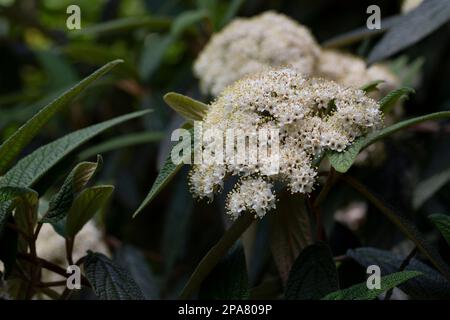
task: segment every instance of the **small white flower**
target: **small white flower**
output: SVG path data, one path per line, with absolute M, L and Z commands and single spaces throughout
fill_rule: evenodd
M 270 11 L 251 18 L 240 18 L 233 21 L 220 32 L 214 35 L 197 59 L 194 65 L 194 72 L 200 78 L 202 91 L 217 96 L 225 87 L 247 75 L 262 71 L 270 67 L 291 66 L 303 74 L 312 74 L 320 51 L 319 47 L 309 30 L 295 21 L 284 15 Z
M 279 171 L 266 170 L 271 164 L 263 161 L 257 164 L 249 163 L 234 163 L 230 157 L 224 157 L 224 165 L 194 165 L 190 174 L 190 183 L 191 191 L 195 197 L 213 199 L 214 193 L 221 190 L 223 186 L 223 179 L 228 175 L 234 175 L 240 178 L 236 188 L 229 194 L 227 202 L 227 211 L 235 219 L 245 210 L 251 211 L 258 217 L 263 217 L 267 211 L 275 207 L 275 195 L 272 189 L 275 182 L 283 183 L 293 193 L 307 194 L 313 190 L 317 172 L 312 162 L 319 151 L 333 150 L 341 152 L 357 138 L 379 128 L 382 122 L 382 115 L 377 102 L 366 96 L 362 90 L 343 87 L 332 81 L 321 79 L 307 79 L 293 69 L 284 68 L 258 73 L 238 81 L 226 88 L 220 96 L 210 106 L 203 122 L 203 129 L 219 128 L 225 132 L 229 129 L 238 129 L 247 134 L 255 132 L 261 129 L 274 128 L 279 131 Z
M 241 179 L 240 183 L 236 186 L 234 190 L 229 193 L 227 199 L 227 210 L 229 215 L 235 220 L 244 210 L 248 210 L 254 212 L 256 217 L 262 218 L 268 210 L 275 208 L 275 204 L 276 198 L 272 191 L 272 184 L 260 177 L 255 178 L 247 178 Z
M 375 64 L 369 67 L 366 64 L 362 59 L 356 56 L 334 50 L 322 50 L 317 65 L 316 75 L 328 79 L 333 80 L 345 86 L 360 87 L 375 80 L 381 80 L 385 81 L 377 86 L 381 90 L 370 94 L 375 98 L 380 98 L 400 85 L 400 81 L 387 67 L 382 64 Z

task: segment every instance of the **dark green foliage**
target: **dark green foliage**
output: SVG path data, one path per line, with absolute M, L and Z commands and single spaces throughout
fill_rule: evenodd
M 413 258 L 406 267 L 405 270 L 410 271 L 416 271 L 421 273 L 420 277 L 414 278 L 406 282 L 398 287 L 413 298 L 418 299 L 450 299 L 450 284 L 440 273 L 417 259 Z M 368 247 L 366 248 L 360 248 L 348 251 L 347 255 L 355 260 L 364 267 L 368 267 L 370 265 L 376 265 L 380 266 L 382 275 L 387 275 L 398 271 L 402 263 L 403 258 L 391 252 Z
M 199 299 L 218 299 L 223 300 L 227 299 L 236 300 L 249 298 L 249 287 L 246 263 L 244 251 L 242 246 L 239 242 L 235 247 L 231 249 L 229 253 L 223 258 L 202 284 L 199 294 Z
M 0 19 L 0 260 L 5 267 L 0 284 L 7 282 L 7 292 L 0 291 L 15 299 L 163 299 L 172 298 L 229 299 L 349 299 L 368 300 L 390 295 L 392 288 L 398 288 L 412 299 L 450 299 L 449 247 L 450 243 L 450 156 L 449 121 L 450 115 L 449 0 L 427 0 L 407 14 L 399 10 L 401 1 L 378 0 L 382 18 L 380 30 L 369 30 L 365 25 L 369 1 L 349 0 L 343 4 L 335 1 L 165 0 L 78 1 L 82 11 L 81 30 L 67 30 L 66 1 L 36 1 L 24 11 L 21 0 L 2 2 Z M 172 163 L 170 154 L 176 142 L 169 141 L 174 129 L 182 127 L 193 133 L 192 122 L 203 120 L 214 97 L 204 96 L 193 72 L 193 63 L 215 33 L 220 31 L 237 16 L 251 17 L 268 10 L 278 11 L 307 26 L 322 47 L 353 53 L 369 63 L 380 62 L 400 79 L 395 89 L 383 97 L 387 83 L 371 78 L 360 88 L 378 99 L 387 126 L 355 141 L 344 151 L 314 157 L 320 173 L 311 194 L 292 196 L 283 183 L 276 184 L 277 208 L 259 221 L 250 212 L 233 221 L 223 214 L 226 197 L 236 178 L 232 176 L 212 202 L 194 200 L 189 192 L 188 177 L 189 167 Z M 57 272 L 63 279 L 66 265 L 76 263 L 82 267 L 82 291 L 57 293 L 44 274 Z M 55 261 L 47 261 L 35 247 L 50 223 L 66 244 Z M 94 224 L 100 234 L 96 244 L 109 248 L 112 258 L 91 252 L 80 259 L 73 254 L 94 235 L 81 236 L 80 232 L 92 230 Z M 363 280 L 369 265 L 381 266 L 381 289 L 369 290 Z M 404 254 L 397 254 L 412 241 L 418 252 L 407 264 Z M 357 200 L 361 208 L 356 219 L 346 207 Z M 368 152 L 382 160 L 362 162 L 357 157 Z M 337 108 L 332 102 L 324 112 L 330 114 Z M 333 233 L 345 229 L 346 239 Z M 185 140 L 183 146 L 192 146 L 193 140 Z
M 291 269 L 286 286 L 285 295 L 285 299 L 296 299 L 305 300 L 320 299 L 330 293 L 339 289 L 338 278 L 336 269 L 330 249 L 326 244 L 319 242 L 307 247 L 301 252 Z
M 138 285 L 129 273 L 129 272 L 116 264 L 104 255 L 99 253 L 89 252 L 84 263 L 85 273 L 88 280 L 92 286 L 95 293 L 100 300 L 143 300 L 144 296 Z
M 380 281 L 381 285 L 380 289 L 368 289 L 367 284 L 365 283 L 358 284 L 351 287 L 334 292 L 329 294 L 322 299 L 325 300 L 372 300 L 378 298 L 376 297 L 388 290 L 393 288 L 404 282 L 414 278 L 422 276 L 420 272 L 412 271 L 404 271 L 395 273 L 382 277 Z

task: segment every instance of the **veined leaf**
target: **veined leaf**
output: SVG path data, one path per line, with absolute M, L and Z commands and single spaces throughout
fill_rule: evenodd
M 199 292 L 200 299 L 210 299 L 229 300 L 248 299 L 249 295 L 249 286 L 244 249 L 240 243 L 238 242 L 220 262 L 203 282 Z
M 360 89 L 366 92 L 366 93 L 371 92 L 377 90 L 378 90 L 377 86 L 382 83 L 386 81 L 382 80 L 376 80 L 371 82 L 370 82 L 361 87 Z
M 2 113 L 2 117 L 0 117 L 0 128 L 4 128 L 6 126 L 11 123 L 20 123 L 28 121 L 31 117 L 39 112 L 42 108 L 42 106 L 48 105 L 55 100 L 65 92 L 66 92 L 76 84 L 76 82 L 68 86 L 63 87 L 59 89 L 46 93 L 45 95 L 41 93 L 36 95 L 33 100 L 27 103 L 21 103 L 11 108 L 9 108 L 7 113 Z M 79 96 L 87 94 L 90 91 L 95 90 L 99 87 L 109 85 L 111 84 L 106 77 L 102 79 L 98 79 L 89 85 Z M 107 59 L 106 62 L 113 60 L 111 59 Z M 120 63 L 119 66 L 123 66 Z
M 187 120 L 191 122 L 196 121 L 202 121 L 206 114 L 208 109 L 207 105 L 201 102 L 180 94 L 171 92 L 164 95 L 164 101 L 173 109 Z
M 0 203 L 2 203 L 10 201 L 15 201 L 20 198 L 24 198 L 28 199 L 29 202 L 33 203 L 37 202 L 38 194 L 34 190 L 26 188 L 15 187 L 11 187 L 7 186 L 9 187 L 1 187 L 0 190 Z
M 327 157 L 335 170 L 344 174 L 352 165 L 360 151 L 371 144 L 406 128 L 426 121 L 443 119 L 450 117 L 450 111 L 443 111 L 422 116 L 402 121 L 393 125 L 376 132 L 374 132 L 358 139 L 343 152 L 328 152 Z
M 35 206 L 38 201 L 38 196 L 37 192 L 31 189 L 18 187 L 11 187 L 0 187 L 0 233 L 2 232 L 4 225 L 10 216 L 11 212 L 21 203 L 19 202 L 24 202 L 31 206 Z
M 41 221 L 45 223 L 55 223 L 64 218 L 71 207 L 76 194 L 82 190 L 93 176 L 99 165 L 102 161 L 102 159 L 99 155 L 96 162 L 82 162 L 75 167 L 67 177 L 58 193 L 50 199 L 48 212 Z
M 66 236 L 73 239 L 76 235 L 91 218 L 105 206 L 115 187 L 107 185 L 109 186 L 96 186 L 83 190 L 75 199 L 67 215 L 65 230 Z
M 137 78 L 138 74 L 134 61 L 134 56 L 125 48 L 115 48 L 112 50 L 110 46 L 97 43 L 85 42 L 73 42 L 64 46 L 61 50 L 64 54 L 76 62 L 81 62 L 91 66 L 102 65 L 110 61 L 122 58 L 124 61 L 114 69 L 114 73 L 126 77 L 132 77 Z
M 319 299 L 330 293 L 339 289 L 338 277 L 335 264 L 329 247 L 325 244 L 320 242 L 306 247 L 300 254 L 293 265 L 286 285 L 285 296 L 286 299 L 295 299 L 306 300 Z
M 417 271 L 422 273 L 422 276 L 409 280 L 398 287 L 413 299 L 423 300 L 426 299 L 450 299 L 450 283 L 436 270 L 415 258 L 412 258 L 403 270 L 408 271 Z M 365 268 L 371 265 L 378 265 L 381 271 L 381 275 L 385 276 L 398 271 L 405 258 L 389 251 L 368 247 L 362 247 L 346 251 L 346 255 L 350 257 Z
M 429 34 L 443 25 L 450 19 L 450 2 L 439 0 L 428 0 L 422 2 L 419 6 L 406 14 L 399 17 L 395 23 L 379 42 L 378 42 L 369 55 L 368 62 L 371 63 L 384 59 L 417 42 L 429 35 Z
M 366 283 L 357 284 L 346 289 L 340 290 L 329 294 L 321 300 L 372 300 L 376 298 L 381 294 L 411 279 L 421 275 L 421 273 L 416 271 L 402 271 L 385 276 L 380 279 L 381 283 L 380 285 L 381 289 L 369 289 Z
M 442 274 L 450 283 L 450 269 L 434 246 L 430 245 L 429 243 L 412 222 L 411 222 L 403 215 L 395 211 L 388 206 L 363 185 L 348 175 L 341 175 L 340 179 L 344 181 L 361 194 L 386 216 L 405 236 L 414 242 L 420 252 L 424 254 L 429 260 Z
M 143 132 L 139 133 L 133 133 L 113 138 L 112 139 L 89 148 L 80 153 L 79 158 L 82 159 L 86 159 L 96 155 L 132 146 L 149 143 L 161 140 L 164 136 L 164 133 L 160 132 Z
M 50 50 L 44 51 L 36 51 L 35 54 L 36 57 L 42 67 L 47 78 L 47 82 L 46 86 L 47 90 L 54 91 L 63 88 L 68 88 L 79 82 L 79 78 L 76 71 L 74 66 L 70 64 L 65 56 Z M 106 62 L 113 60 L 112 59 Z
M 172 179 L 175 175 L 181 168 L 183 165 L 183 163 L 178 164 L 174 164 L 171 157 L 171 154 L 169 154 L 164 163 L 159 173 L 148 194 L 137 210 L 135 212 L 132 217 L 134 217 L 142 211 L 162 190 Z M 192 138 L 194 131 L 194 127 L 189 129 Z M 185 159 L 192 156 L 188 154 L 183 156 Z M 182 141 L 181 143 L 193 143 L 190 141 Z M 185 125 L 182 127 L 188 128 L 191 126 Z
M 448 215 L 440 214 L 434 214 L 429 216 L 429 217 L 433 223 L 438 229 L 448 244 L 449 246 L 450 244 L 450 218 Z
M 380 110 L 385 114 L 389 113 L 389 112 L 401 98 L 408 98 L 410 94 L 414 94 L 415 92 L 416 91 L 412 88 L 408 87 L 403 87 L 392 91 L 384 97 L 379 101 L 380 106 Z
M 114 254 L 114 261 L 120 266 L 128 270 L 130 274 L 139 286 L 146 299 L 151 300 L 160 299 L 160 287 L 159 289 L 160 279 L 152 271 L 151 267 L 146 259 L 145 255 L 138 249 L 130 245 L 122 245 Z
M 116 65 L 122 61 L 120 60 L 116 60 L 107 64 L 89 76 L 84 79 L 46 106 L 8 138 L 0 147 L 0 174 L 4 172 L 13 160 L 51 118 L 65 106 L 76 96 L 86 88 L 90 84 L 113 68 Z
M 90 139 L 108 129 L 124 122 L 147 114 L 150 111 L 140 111 L 118 117 L 89 127 L 76 131 L 65 136 L 34 151 L 34 152 L 20 160 L 14 167 L 7 172 L 4 176 L 0 177 L 0 187 L 6 186 L 25 187 L 31 187 L 49 170 L 71 152 Z
M 116 264 L 104 255 L 99 253 L 88 252 L 84 265 L 85 274 L 95 293 L 100 300 L 145 300 L 144 295 L 139 287 L 128 271 Z

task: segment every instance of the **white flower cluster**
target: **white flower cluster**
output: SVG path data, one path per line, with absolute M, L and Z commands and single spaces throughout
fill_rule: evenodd
M 201 87 L 204 92 L 217 96 L 225 87 L 249 74 L 261 71 L 268 67 L 291 66 L 304 74 L 312 74 L 320 51 L 318 45 L 308 29 L 284 15 L 270 11 L 251 18 L 244 18 L 236 19 L 232 22 L 219 33 L 214 35 L 200 55 L 194 65 L 194 71 L 201 80 Z
M 265 215 L 266 211 L 275 207 L 275 196 L 272 190 L 273 185 L 269 182 L 260 177 L 254 178 L 243 178 L 239 184 L 235 188 L 235 189 L 228 194 L 227 209 L 234 219 L 238 217 L 243 212 L 247 210 L 255 213 L 255 215 L 261 218 Z
M 224 180 L 227 175 L 239 176 L 241 180 L 229 195 L 227 201 L 227 210 L 232 217 L 237 218 L 245 209 L 254 212 L 256 216 L 261 217 L 275 206 L 275 197 L 272 191 L 273 182 L 283 182 L 292 193 L 308 193 L 312 191 L 317 172 L 312 160 L 321 152 L 327 150 L 342 151 L 358 137 L 378 128 L 382 121 L 382 115 L 377 102 L 366 96 L 362 90 L 340 86 L 333 81 L 304 77 L 294 69 L 284 68 L 258 73 L 238 81 L 225 89 L 215 102 L 211 104 L 203 123 L 203 129 L 215 128 L 225 132 L 230 129 L 239 129 L 245 132 L 257 132 L 262 129 L 275 128 L 279 130 L 279 149 L 275 150 L 269 141 L 268 146 L 269 152 L 279 152 L 279 171 L 274 174 L 266 174 L 263 167 L 271 163 L 255 163 L 237 164 L 229 158 L 225 157 L 223 165 L 194 165 L 190 174 L 190 182 L 191 192 L 198 198 L 208 198 L 212 200 L 214 193 L 222 189 Z
M 381 64 L 375 64 L 369 67 L 366 64 L 361 58 L 347 53 L 343 53 L 335 50 L 322 50 L 317 66 L 316 75 L 328 79 L 333 80 L 345 86 L 360 87 L 370 82 L 378 80 L 382 80 L 385 81 L 378 86 L 380 90 L 375 97 L 378 98 L 386 94 L 397 87 L 400 83 L 399 79 L 385 66 Z
M 359 57 L 333 50 L 322 50 L 308 29 L 285 15 L 269 11 L 251 18 L 244 18 L 236 19 L 220 32 L 214 35 L 199 56 L 194 65 L 194 72 L 199 79 L 201 88 L 204 93 L 218 96 L 225 87 L 246 76 L 274 67 L 289 67 L 295 69 L 303 75 L 321 77 L 332 80 L 346 86 L 360 87 L 374 80 L 384 80 L 384 84 L 380 85 L 381 93 L 386 93 L 398 86 L 399 80 L 388 68 L 381 64 L 377 64 L 370 67 Z

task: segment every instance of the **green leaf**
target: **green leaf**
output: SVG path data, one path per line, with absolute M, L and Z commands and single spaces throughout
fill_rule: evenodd
M 231 0 L 229 4 L 225 13 L 221 20 L 220 26 L 221 28 L 228 24 L 236 15 L 243 4 L 244 4 L 245 0 Z
M 120 266 L 128 271 L 139 286 L 146 299 L 152 300 L 159 299 L 160 297 L 159 279 L 153 273 L 143 253 L 136 248 L 130 245 L 122 245 L 114 254 L 114 261 Z
M 12 211 L 22 203 L 24 203 L 29 206 L 33 206 L 37 205 L 38 201 L 38 195 L 36 191 L 27 188 L 13 187 L 0 187 L 0 233 L 1 233 L 6 222 L 9 218 Z
M 130 30 L 137 29 L 147 29 L 155 31 L 165 30 L 169 28 L 171 23 L 170 19 L 158 17 L 141 16 L 139 17 L 129 17 L 117 19 L 101 23 L 96 24 L 92 26 L 87 27 L 83 27 L 83 28 L 70 33 L 70 37 L 89 36 L 94 36 L 106 34 L 129 32 Z
M 438 229 L 448 244 L 450 245 L 450 218 L 448 215 L 440 214 L 434 214 L 429 216 L 429 217 L 433 223 Z
M 66 236 L 73 239 L 75 236 L 92 217 L 98 212 L 104 208 L 114 189 L 113 186 L 106 185 L 104 186 L 96 186 L 85 189 L 80 193 L 74 201 L 67 215 L 65 230 Z
M 415 92 L 416 91 L 412 88 L 408 87 L 403 87 L 392 91 L 384 97 L 379 101 L 380 106 L 380 110 L 385 114 L 389 113 L 389 112 L 396 104 L 400 99 L 404 97 L 406 99 L 408 98 L 410 94 L 414 94 Z
M 220 2 L 219 4 L 219 0 L 196 0 L 196 4 L 197 8 L 201 10 L 205 10 L 207 13 L 208 22 L 213 31 L 215 32 L 219 31 L 221 26 L 220 25 L 221 19 L 224 12 L 223 12 L 225 8 Z
M 273 257 L 284 284 L 288 279 L 289 273 L 296 259 L 303 249 L 312 243 L 312 239 L 310 221 L 305 206 L 303 196 L 296 194 L 292 195 L 285 192 L 280 196 L 277 206 L 277 210 L 276 214 L 270 215 L 270 244 Z
M 178 259 L 181 258 L 184 253 L 185 243 L 188 238 L 189 227 L 189 223 L 194 207 L 194 199 L 189 191 L 187 174 L 181 174 L 174 182 L 173 192 L 170 203 L 166 211 L 161 248 L 161 250 L 164 254 L 163 263 L 166 276 L 170 276 L 174 266 Z M 183 173 L 187 172 L 187 168 L 183 168 Z
M 100 253 L 89 252 L 84 263 L 85 276 L 91 285 L 97 297 L 102 300 L 145 300 L 144 295 L 139 287 L 128 271 L 116 264 L 104 255 Z
M 203 281 L 220 261 L 221 258 L 227 254 L 227 253 L 239 239 L 242 235 L 252 224 L 255 220 L 254 216 L 251 212 L 246 212 L 236 219 L 219 240 L 206 254 L 197 266 L 184 287 L 179 297 L 182 301 L 190 298 L 194 292 L 196 292 Z
M 381 289 L 371 289 L 367 288 L 367 284 L 363 283 L 352 286 L 346 289 L 340 290 L 329 294 L 321 300 L 372 300 L 376 298 L 381 294 L 411 279 L 421 275 L 421 273 L 416 271 L 402 271 L 385 276 L 380 278 L 381 284 Z
M 47 80 L 46 89 L 52 91 L 63 88 L 67 88 L 75 83 L 79 81 L 76 71 L 73 65 L 68 62 L 66 58 L 62 55 L 51 50 L 45 51 L 36 51 L 35 55 L 44 70 Z
M 413 208 L 418 209 L 440 189 L 450 181 L 450 168 L 438 173 L 419 183 L 416 187 L 413 192 Z
M 242 245 L 238 242 L 230 251 L 218 264 L 203 282 L 200 289 L 199 294 L 200 299 L 238 300 L 247 299 L 249 298 L 249 285 L 244 251 Z
M 55 165 L 71 152 L 90 139 L 108 129 L 124 122 L 147 114 L 150 111 L 140 111 L 118 117 L 74 132 L 65 136 L 34 151 L 34 152 L 22 159 L 0 179 L 0 187 L 6 186 L 27 187 L 31 187 L 51 169 Z
M 1 187 L 0 190 L 0 203 L 3 203 L 12 201 L 12 202 L 16 201 L 20 199 L 27 199 L 27 202 L 33 203 L 37 203 L 38 195 L 36 191 L 27 188 L 13 187 L 8 186 L 6 187 Z
M 71 207 L 76 194 L 82 190 L 93 176 L 102 160 L 102 159 L 99 155 L 96 162 L 83 162 L 77 165 L 66 178 L 61 188 L 57 194 L 50 199 L 48 212 L 40 222 L 47 223 L 55 223 L 64 218 Z
M 382 83 L 386 81 L 382 80 L 376 80 L 371 82 L 370 82 L 360 88 L 362 90 L 366 92 L 366 93 L 378 90 L 377 86 Z
M 338 276 L 332 254 L 328 246 L 324 243 L 319 242 L 306 247 L 300 254 L 293 265 L 286 285 L 285 296 L 286 299 L 293 299 L 308 300 L 319 299 L 332 292 L 339 289 Z
M 331 152 L 327 152 L 326 155 L 331 165 L 337 172 L 344 173 L 348 171 L 353 164 L 357 157 L 360 151 L 366 147 L 367 137 L 362 137 L 357 139 L 348 147 L 342 152 L 337 152 L 333 151 Z
M 0 174 L 3 173 L 14 159 L 23 149 L 36 135 L 49 120 L 90 84 L 113 68 L 116 65 L 122 61 L 120 59 L 109 63 L 81 81 L 73 87 L 54 100 L 40 111 L 32 118 L 28 121 L 6 140 L 0 147 Z
M 164 163 L 159 173 L 148 194 L 137 210 L 135 212 L 132 217 L 134 217 L 141 212 L 144 208 L 150 204 L 150 203 L 162 190 L 172 179 L 176 174 L 182 167 L 184 163 L 177 164 L 177 165 L 173 163 L 171 158 L 171 154 L 169 154 Z M 189 130 L 192 138 L 194 132 L 194 128 L 190 128 Z M 192 156 L 189 153 L 188 155 L 184 155 L 185 159 Z M 193 143 L 190 141 L 182 141 L 183 144 L 188 143 Z M 183 127 L 188 128 L 188 125 L 184 125 Z M 191 147 L 191 152 L 193 149 Z
M 384 32 L 400 21 L 401 15 L 394 16 L 388 17 L 381 20 L 381 29 L 368 29 L 366 25 L 363 26 L 356 29 L 337 36 L 325 41 L 322 45 L 323 48 L 336 48 L 345 46 L 374 36 Z
M 207 11 L 203 10 L 192 10 L 190 11 L 186 11 L 182 13 L 175 19 L 173 23 L 170 31 L 171 35 L 175 38 L 179 37 L 185 30 L 207 17 Z
M 164 136 L 164 133 L 160 132 L 142 132 L 140 133 L 133 133 L 117 137 L 89 148 L 80 153 L 79 158 L 82 159 L 87 159 L 91 157 L 99 154 L 103 154 L 108 152 L 133 146 L 137 145 L 150 143 L 161 140 Z
M 422 273 L 422 276 L 410 280 L 400 285 L 399 288 L 413 299 L 423 300 L 426 299 L 450 299 L 450 283 L 436 270 L 415 258 L 412 258 L 406 266 L 404 270 L 409 271 L 417 271 Z M 398 271 L 405 257 L 400 256 L 394 252 L 368 247 L 363 247 L 346 251 L 346 255 L 354 260 L 363 267 L 366 268 L 372 265 L 378 265 L 381 271 L 381 275 L 384 276 Z
M 0 205 L 2 211 L 4 205 L 10 206 L 6 212 L 6 218 L 11 219 L 11 209 L 14 209 L 14 222 L 18 229 L 24 232 L 27 236 L 19 236 L 17 244 L 17 250 L 20 252 L 26 252 L 29 246 L 29 242 L 27 237 L 31 237 L 34 233 L 35 226 L 37 221 L 38 200 L 38 193 L 32 190 L 25 188 L 6 187 L 1 190 L 6 190 L 6 194 L 9 194 L 9 202 L 8 200 Z
M 145 80 L 150 78 L 160 65 L 167 50 L 174 41 L 173 37 L 171 35 L 167 35 L 163 36 L 158 34 L 149 34 L 145 39 L 140 58 L 139 63 L 139 74 L 141 78 Z
M 149 79 L 160 65 L 163 58 L 169 47 L 183 34 L 185 30 L 206 17 L 206 11 L 202 10 L 185 11 L 177 17 L 173 22 L 169 34 L 163 36 L 156 34 L 151 34 L 146 38 L 139 61 L 139 72 L 142 79 Z
M 343 152 L 327 152 L 327 158 L 329 159 L 330 163 L 336 171 L 343 173 L 347 172 L 354 162 L 357 156 L 361 150 L 377 141 L 378 141 L 399 131 L 409 127 L 426 121 L 443 119 L 450 117 L 450 111 L 443 111 L 422 116 L 402 121 L 393 125 L 376 132 L 374 132 L 358 139 Z
M 419 6 L 406 14 L 401 16 L 379 42 L 374 47 L 368 57 L 368 63 L 373 63 L 377 61 L 382 60 L 410 46 L 424 38 L 447 22 L 450 17 L 450 2 L 439 0 L 428 0 L 422 2 Z
M 0 119 L 0 129 L 10 124 L 18 124 L 24 122 L 28 120 L 35 114 L 39 112 L 42 108 L 42 106 L 50 104 L 51 102 L 55 100 L 65 92 L 71 88 L 77 83 L 72 83 L 71 85 L 43 94 L 35 94 L 35 97 L 33 97 L 33 101 L 26 103 L 21 103 L 11 108 L 9 108 L 7 113 L 3 113 Z M 98 79 L 85 89 L 79 96 L 87 94 L 90 91 L 96 90 L 98 87 L 103 86 L 107 83 L 107 81 Z M 111 59 L 106 60 L 111 62 Z M 123 66 L 120 63 L 119 66 Z
M 187 120 L 191 122 L 196 121 L 202 121 L 206 114 L 208 110 L 208 106 L 203 103 L 186 96 L 177 93 L 171 92 L 164 95 L 164 101 L 173 109 L 179 114 Z
M 434 246 L 430 245 L 422 233 L 417 229 L 413 223 L 402 214 L 395 211 L 386 205 L 384 201 L 380 199 L 364 186 L 356 180 L 346 175 L 341 175 L 340 179 L 344 181 L 360 193 L 379 210 L 408 238 L 414 242 L 418 249 L 442 274 L 450 283 L 450 269 Z
M 402 86 L 407 86 L 411 87 L 415 84 L 422 73 L 422 68 L 425 62 L 425 57 L 420 56 L 412 60 L 411 61 L 407 55 L 402 55 L 397 58 L 389 62 L 389 69 L 401 80 L 400 82 Z
M 104 64 L 110 61 L 121 58 L 125 60 L 114 69 L 114 73 L 123 76 L 137 78 L 138 74 L 134 61 L 134 57 L 127 48 L 114 48 L 113 51 L 110 45 L 102 45 L 98 43 L 82 42 L 77 42 L 73 43 L 69 43 L 61 49 L 62 52 L 76 62 L 80 62 L 85 64 L 95 66 Z

